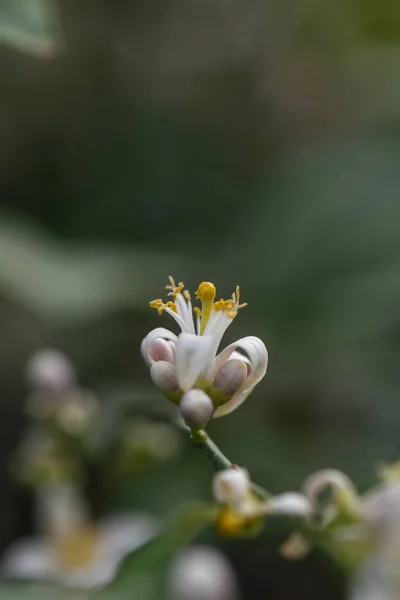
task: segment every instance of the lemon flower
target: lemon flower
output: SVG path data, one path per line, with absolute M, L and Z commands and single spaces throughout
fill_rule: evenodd
M 18 540 L 5 552 L 0 567 L 1 574 L 6 577 L 21 579 L 34 579 L 58 583 L 71 588 L 82 589 L 99 588 L 112 581 L 116 574 L 119 564 L 127 554 L 143 544 L 156 534 L 159 528 L 157 519 L 145 513 L 121 514 L 108 517 L 96 524 L 90 521 L 87 508 L 78 489 L 70 484 L 58 484 L 40 488 L 37 499 L 37 521 L 42 533 L 35 537 Z
M 181 282 L 177 286 L 171 276 L 166 288 L 171 299 L 165 303 L 160 298 L 149 303 L 159 314 L 168 313 L 180 326 L 182 332 L 178 336 L 166 328 L 156 328 L 147 335 L 142 342 L 141 352 L 150 369 L 152 379 L 164 392 L 168 398 L 179 404 L 183 395 L 194 389 L 200 389 L 212 400 L 212 407 L 210 416 L 219 417 L 228 414 L 237 408 L 247 397 L 255 386 L 265 375 L 268 363 L 268 354 L 265 345 L 259 338 L 252 336 L 244 337 L 233 343 L 217 354 L 223 335 L 238 313 L 247 304 L 240 304 L 240 292 L 238 286 L 230 299 L 215 301 L 216 289 L 211 282 L 201 282 L 195 294 L 202 306 L 192 308 L 191 295 Z M 195 409 L 198 402 L 200 413 L 204 414 L 206 401 L 197 394 L 193 401 Z

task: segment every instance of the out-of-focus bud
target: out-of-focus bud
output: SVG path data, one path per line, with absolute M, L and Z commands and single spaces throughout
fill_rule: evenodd
M 331 469 L 320 471 L 308 477 L 304 482 L 302 491 L 311 501 L 315 509 L 325 507 L 324 511 L 326 520 L 330 520 L 339 511 L 344 511 L 347 515 L 359 518 L 360 514 L 360 503 L 356 488 L 350 479 L 343 473 L 337 470 Z M 331 497 L 321 505 L 320 497 L 323 492 L 330 492 Z
M 156 338 L 151 344 L 148 351 L 148 354 L 150 361 L 158 362 L 159 361 L 164 361 L 173 364 L 174 362 L 174 349 L 170 342 L 162 338 Z
M 75 387 L 77 381 L 76 372 L 70 360 L 63 354 L 57 350 L 49 349 L 40 351 L 34 354 L 28 362 L 26 368 L 26 377 L 29 384 L 35 389 L 59 393 L 63 393 Z
M 212 401 L 204 391 L 199 389 L 193 389 L 183 394 L 180 403 L 180 412 L 187 426 L 193 429 L 199 429 L 203 428 L 211 417 L 214 411 L 214 406 Z
M 214 387 L 220 391 L 225 397 L 230 397 L 238 391 L 245 381 L 248 372 L 246 364 L 242 361 L 238 359 L 231 359 L 226 362 L 219 370 L 216 375 L 214 382 Z
M 158 387 L 165 393 L 175 392 L 179 387 L 176 372 L 174 365 L 169 362 L 164 361 L 160 361 L 156 362 L 151 366 L 150 373 L 152 380 L 155 384 Z
M 213 484 L 213 495 L 218 502 L 229 504 L 238 504 L 244 501 L 248 495 L 250 490 L 250 478 L 247 470 L 240 468 L 230 468 L 219 472 L 214 475 Z
M 238 600 L 239 596 L 236 575 L 229 561 L 220 551 L 208 546 L 194 546 L 183 550 L 172 561 L 168 575 L 168 597 L 172 600 Z

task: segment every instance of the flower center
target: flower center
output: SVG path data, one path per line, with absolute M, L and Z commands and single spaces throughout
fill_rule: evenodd
M 85 524 L 54 540 L 54 545 L 55 557 L 59 568 L 63 571 L 68 571 L 87 566 L 95 559 L 99 546 L 99 532 L 93 525 Z
M 200 333 L 201 336 L 204 332 L 205 328 L 211 316 L 213 308 L 213 304 L 216 294 L 216 289 L 213 283 L 207 282 L 202 282 L 195 293 L 196 297 L 201 300 L 202 306 L 201 314 Z

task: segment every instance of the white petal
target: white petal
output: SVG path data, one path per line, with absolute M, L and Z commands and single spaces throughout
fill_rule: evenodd
M 312 504 L 309 498 L 302 494 L 294 492 L 288 492 L 276 496 L 267 501 L 265 505 L 265 514 L 276 515 L 280 515 L 302 517 L 309 517 L 312 513 Z
M 175 299 L 175 303 L 178 311 L 179 316 L 180 316 L 186 325 L 186 329 L 182 329 L 183 333 L 184 332 L 195 334 L 193 315 L 190 301 L 186 301 L 182 295 L 183 294 L 178 294 Z
M 69 587 L 85 589 L 100 588 L 113 580 L 117 573 L 119 564 L 127 554 L 144 544 L 158 531 L 158 521 L 150 515 L 138 513 L 133 515 L 125 514 L 112 516 L 103 520 L 100 525 L 100 543 L 94 559 L 91 563 L 75 569 L 69 572 L 59 572 L 58 580 Z
M 176 343 L 177 339 L 177 335 L 165 328 L 156 328 L 148 333 L 148 335 L 142 340 L 141 345 L 141 352 L 144 359 L 147 365 L 150 366 L 154 361 L 150 359 L 148 351 L 152 342 L 156 339 L 160 338 L 171 341 Z
M 214 414 L 214 417 L 224 416 L 230 413 L 238 407 L 247 397 L 255 386 L 264 376 L 266 372 L 268 364 L 268 353 L 263 341 L 254 336 L 247 336 L 227 346 L 216 358 L 213 365 L 213 377 L 222 365 L 231 357 L 233 353 L 237 356 L 236 349 L 243 350 L 247 354 L 251 367 L 250 372 L 242 387 L 228 402 L 217 409 Z
M 185 391 L 189 390 L 195 383 L 201 374 L 207 370 L 212 359 L 213 341 L 210 336 L 199 336 L 191 334 L 182 333 L 179 337 L 176 345 L 175 354 L 176 359 L 175 362 L 179 384 L 181 389 Z
M 127 554 L 145 543 L 159 531 L 159 520 L 147 513 L 137 513 L 135 514 L 121 514 L 109 517 L 103 520 L 101 524 L 102 538 L 103 536 L 107 556 L 116 558 L 118 562 Z
M 333 493 L 348 492 L 356 494 L 354 485 L 347 475 L 346 475 L 340 471 L 333 469 L 327 469 L 316 472 L 308 477 L 303 484 L 302 489 L 303 493 L 310 498 L 311 501 L 317 503 L 319 494 L 325 490 L 331 489 Z
M 16 578 L 39 579 L 53 579 L 55 572 L 55 566 L 52 560 L 52 556 L 51 549 L 46 541 L 41 538 L 33 538 L 31 539 L 23 539 L 16 542 L 6 551 L 0 565 L 0 569 L 3 575 Z

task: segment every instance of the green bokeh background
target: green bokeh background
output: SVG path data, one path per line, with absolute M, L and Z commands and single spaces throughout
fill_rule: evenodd
M 23 407 L 26 391 L 22 375 L 25 362 L 34 350 L 49 345 L 63 350 L 75 361 L 85 385 L 96 390 L 106 404 L 126 402 L 139 413 L 166 401 L 152 389 L 139 352 L 140 341 L 150 328 L 169 323 L 148 308 L 148 300 L 159 296 L 169 273 L 193 290 L 200 280 L 213 280 L 224 297 L 240 282 L 243 299 L 250 303 L 226 334 L 226 342 L 248 334 L 260 336 L 269 348 L 270 366 L 266 377 L 240 411 L 210 425 L 209 432 L 233 461 L 248 467 L 254 479 L 275 493 L 297 488 L 309 473 L 325 466 L 345 470 L 363 490 L 374 480 L 374 466 L 381 460 L 396 460 L 399 450 L 400 220 L 400 3 L 393 1 L 341 0 L 201 0 L 103 0 L 89 1 L 61 0 L 55 5 L 61 46 L 44 57 L 34 52 L 35 40 L 22 43 L 5 26 L 0 51 L 0 329 L 1 455 L 0 542 L 3 547 L 32 528 L 29 494 L 22 493 L 12 481 L 6 464 L 24 426 Z M 325 556 L 315 553 L 300 564 L 285 563 L 276 550 L 287 532 L 283 524 L 268 524 L 262 537 L 253 541 L 225 541 L 208 532 L 204 538 L 224 548 L 238 569 L 244 599 L 344 598 L 344 578 Z M 210 499 L 210 466 L 183 440 L 184 451 L 174 460 L 122 481 L 123 485 L 103 491 L 101 469 L 90 493 L 104 492 L 98 511 L 111 507 L 146 508 L 163 517 L 185 499 Z

